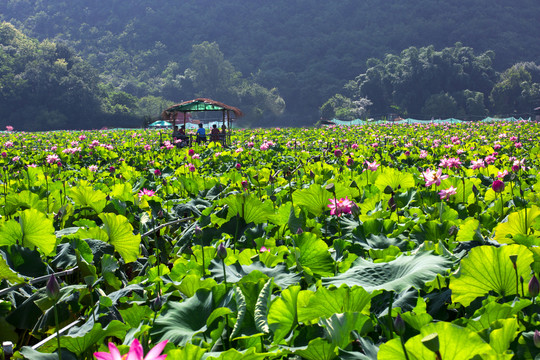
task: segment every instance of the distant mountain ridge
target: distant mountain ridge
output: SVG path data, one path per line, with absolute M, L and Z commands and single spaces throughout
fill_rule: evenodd
M 73 47 L 119 89 L 138 96 L 149 94 L 176 100 L 189 98 L 189 91 L 172 85 L 188 66 L 192 45 L 205 41 L 216 42 L 225 56 L 241 73 L 268 88 L 276 88 L 285 100 L 289 113 L 313 117 L 323 102 L 342 89 L 343 85 L 366 69 L 366 60 L 371 57 L 382 58 L 388 53 L 398 54 L 408 47 L 433 45 L 438 49 L 460 42 L 478 52 L 495 51 L 494 68 L 501 71 L 519 61 L 540 62 L 540 20 L 540 2 L 532 0 L 499 1 L 477 0 L 467 1 L 411 0 L 406 2 L 397 0 L 345 0 L 334 2 L 315 0 L 275 0 L 263 3 L 245 0 L 221 2 L 202 0 L 175 1 L 171 0 L 53 0 L 33 2 L 22 0 L 9 0 L 0 3 L 0 19 L 12 23 L 29 35 L 39 39 L 50 38 Z

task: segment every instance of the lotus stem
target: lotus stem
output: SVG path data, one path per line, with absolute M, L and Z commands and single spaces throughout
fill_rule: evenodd
M 58 356 L 59 360 L 62 360 L 61 350 L 60 337 L 60 332 L 58 316 L 57 305 L 56 300 L 53 306 L 54 308 L 55 325 L 56 329 L 57 345 Z
M 409 360 L 408 353 L 405 346 L 405 341 L 404 341 L 402 336 L 400 336 L 400 341 L 405 357 L 406 360 Z

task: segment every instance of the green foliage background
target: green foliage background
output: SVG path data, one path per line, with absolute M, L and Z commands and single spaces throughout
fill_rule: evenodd
M 372 115 L 388 114 L 390 105 L 398 106 L 409 114 L 419 117 L 441 107 L 455 116 L 530 112 L 531 103 L 540 99 L 535 72 L 540 61 L 539 20 L 540 4 L 533 0 L 518 0 L 511 4 L 486 0 L 441 2 L 424 0 L 379 2 L 375 0 L 330 2 L 301 0 L 293 1 L 280 0 L 262 3 L 242 0 L 224 2 L 196 1 L 105 0 L 47 1 L 8 0 L 0 3 L 0 20 L 8 21 L 27 35 L 42 41 L 46 39 L 64 49 L 74 49 L 70 54 L 86 60 L 78 65 L 85 76 L 100 74 L 102 83 L 94 92 L 96 79 L 85 79 L 88 96 L 101 98 L 101 110 L 112 116 L 104 122 L 139 124 L 142 116 L 153 116 L 170 103 L 202 96 L 230 102 L 246 111 L 248 123 L 259 125 L 310 124 L 318 119 L 320 106 L 335 94 L 341 93 L 352 100 L 366 97 L 374 103 L 370 110 Z M 25 112 L 44 114 L 46 119 L 55 118 L 49 128 L 62 127 L 68 115 L 51 105 L 49 110 L 31 109 Z M 376 84 L 367 71 L 377 64 L 369 58 L 377 59 L 384 66 L 400 66 L 400 71 L 383 70 L 384 86 Z M 441 50 L 440 64 L 430 67 L 421 81 L 413 75 Z M 441 85 L 461 72 L 456 67 L 462 66 L 462 73 L 470 79 L 456 78 L 463 83 Z M 520 62 L 529 62 L 528 75 L 519 69 L 505 70 Z M 360 81 L 366 73 L 374 90 Z M 3 89 L 14 85 L 2 77 Z M 343 89 L 343 85 L 352 80 L 356 87 Z M 337 114 L 353 114 L 357 112 L 346 109 Z M 506 73 L 500 80 L 498 72 Z M 378 93 L 382 89 L 390 94 Z

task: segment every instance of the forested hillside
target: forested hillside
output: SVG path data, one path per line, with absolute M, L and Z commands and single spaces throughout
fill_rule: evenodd
M 224 96 L 238 105 L 267 102 L 269 106 L 252 109 L 253 117 L 263 121 L 275 121 L 283 108 L 282 97 L 287 108 L 280 122 L 294 118 L 296 122 L 311 123 L 318 118 L 318 108 L 330 97 L 343 91 L 344 84 L 367 71 L 366 60 L 370 58 L 384 59 L 387 53 L 398 55 L 406 48 L 433 46 L 437 51 L 459 42 L 479 54 L 492 50 L 493 54 L 491 67 L 501 73 L 518 62 L 529 61 L 540 63 L 539 21 L 540 3 L 534 0 L 499 1 L 485 0 L 463 1 L 414 0 L 408 1 L 375 0 L 330 2 L 317 0 L 275 0 L 267 3 L 242 0 L 222 2 L 203 0 L 194 1 L 152 0 L 55 0 L 43 1 L 9 0 L 0 2 L 0 19 L 10 22 L 27 34 L 41 40 L 48 38 L 71 47 L 103 75 L 103 79 L 117 90 L 139 97 L 153 95 L 173 102 L 207 94 L 209 85 L 200 86 L 200 79 L 194 79 L 194 65 L 208 66 L 195 54 L 193 46 L 214 44 L 211 50 L 221 53 L 220 64 L 230 71 L 218 79 L 231 82 L 235 89 Z

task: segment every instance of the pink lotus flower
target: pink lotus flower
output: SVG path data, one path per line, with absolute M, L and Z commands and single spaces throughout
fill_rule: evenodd
M 336 149 L 334 152 L 334 155 L 337 157 L 341 157 L 343 153 L 342 152 L 340 149 Z
M 515 171 L 519 170 L 520 167 L 523 170 L 525 170 L 525 158 L 524 158 L 521 160 L 515 159 L 513 162 L 512 170 Z
M 341 214 L 346 214 L 351 213 L 351 209 L 354 202 L 348 199 L 347 195 L 345 198 L 342 198 L 338 200 L 332 198 L 328 200 L 332 203 L 329 205 L 327 205 L 331 210 L 330 214 L 333 215 L 341 216 Z
M 376 171 L 379 166 L 381 165 L 379 164 L 377 164 L 376 161 L 374 161 L 371 163 L 367 161 L 366 160 L 367 169 L 371 171 Z
M 422 173 L 423 176 L 425 181 L 425 187 L 429 187 L 434 184 L 437 186 L 440 186 L 442 180 L 448 179 L 448 175 L 442 175 L 442 170 L 440 167 L 436 172 L 429 169 Z
M 240 170 L 242 166 L 241 165 L 240 163 L 237 163 L 235 167 L 236 167 L 237 170 Z
M 13 131 L 14 127 L 13 129 L 13 126 L 7 125 L 6 128 L 7 131 Z
M 484 160 L 480 159 L 476 160 L 471 161 L 471 169 L 475 169 L 484 168 L 485 166 Z
M 97 172 L 98 168 L 98 166 L 96 165 L 90 165 L 88 168 L 89 171 L 93 172 Z
M 109 342 L 109 353 L 103 352 L 95 352 L 94 357 L 99 360 L 162 360 L 166 359 L 167 355 L 160 355 L 166 345 L 168 341 L 166 340 L 159 343 L 150 350 L 147 355 L 143 359 L 143 349 L 141 345 L 137 339 L 134 339 L 130 346 L 129 352 L 123 356 L 121 355 L 119 350 L 113 343 Z
M 484 158 L 485 162 L 489 164 L 493 164 L 495 162 L 496 158 L 496 157 L 492 155 L 489 155 Z
M 354 163 L 354 160 L 352 158 L 348 158 L 347 162 L 347 166 L 351 167 Z
M 190 172 L 195 172 L 196 169 L 194 165 L 190 163 L 188 166 Z
M 427 157 L 428 156 L 428 152 L 425 150 L 421 150 L 419 157 L 420 158 L 422 159 Z
M 149 189 L 143 188 L 138 194 L 139 198 L 141 198 L 146 195 L 147 196 L 151 197 L 155 195 L 155 191 Z
M 440 162 L 439 166 L 443 168 L 459 168 L 461 165 L 461 161 L 457 158 L 448 158 L 450 159 L 443 158 Z
M 52 164 L 56 163 L 60 160 L 58 156 L 59 155 L 53 154 L 49 155 L 47 155 L 46 160 L 46 161 L 48 164 Z
M 194 149 L 189 149 L 188 154 L 189 156 L 193 156 L 195 153 Z
M 450 186 L 450 188 L 443 190 L 441 190 L 438 194 L 440 195 L 440 199 L 448 199 L 451 195 L 455 195 L 456 193 L 457 188 L 455 188 L 452 186 Z
M 509 174 L 508 170 L 505 169 L 505 170 L 501 172 L 502 171 L 498 171 L 497 176 L 497 178 L 501 179 L 505 177 L 505 176 Z

